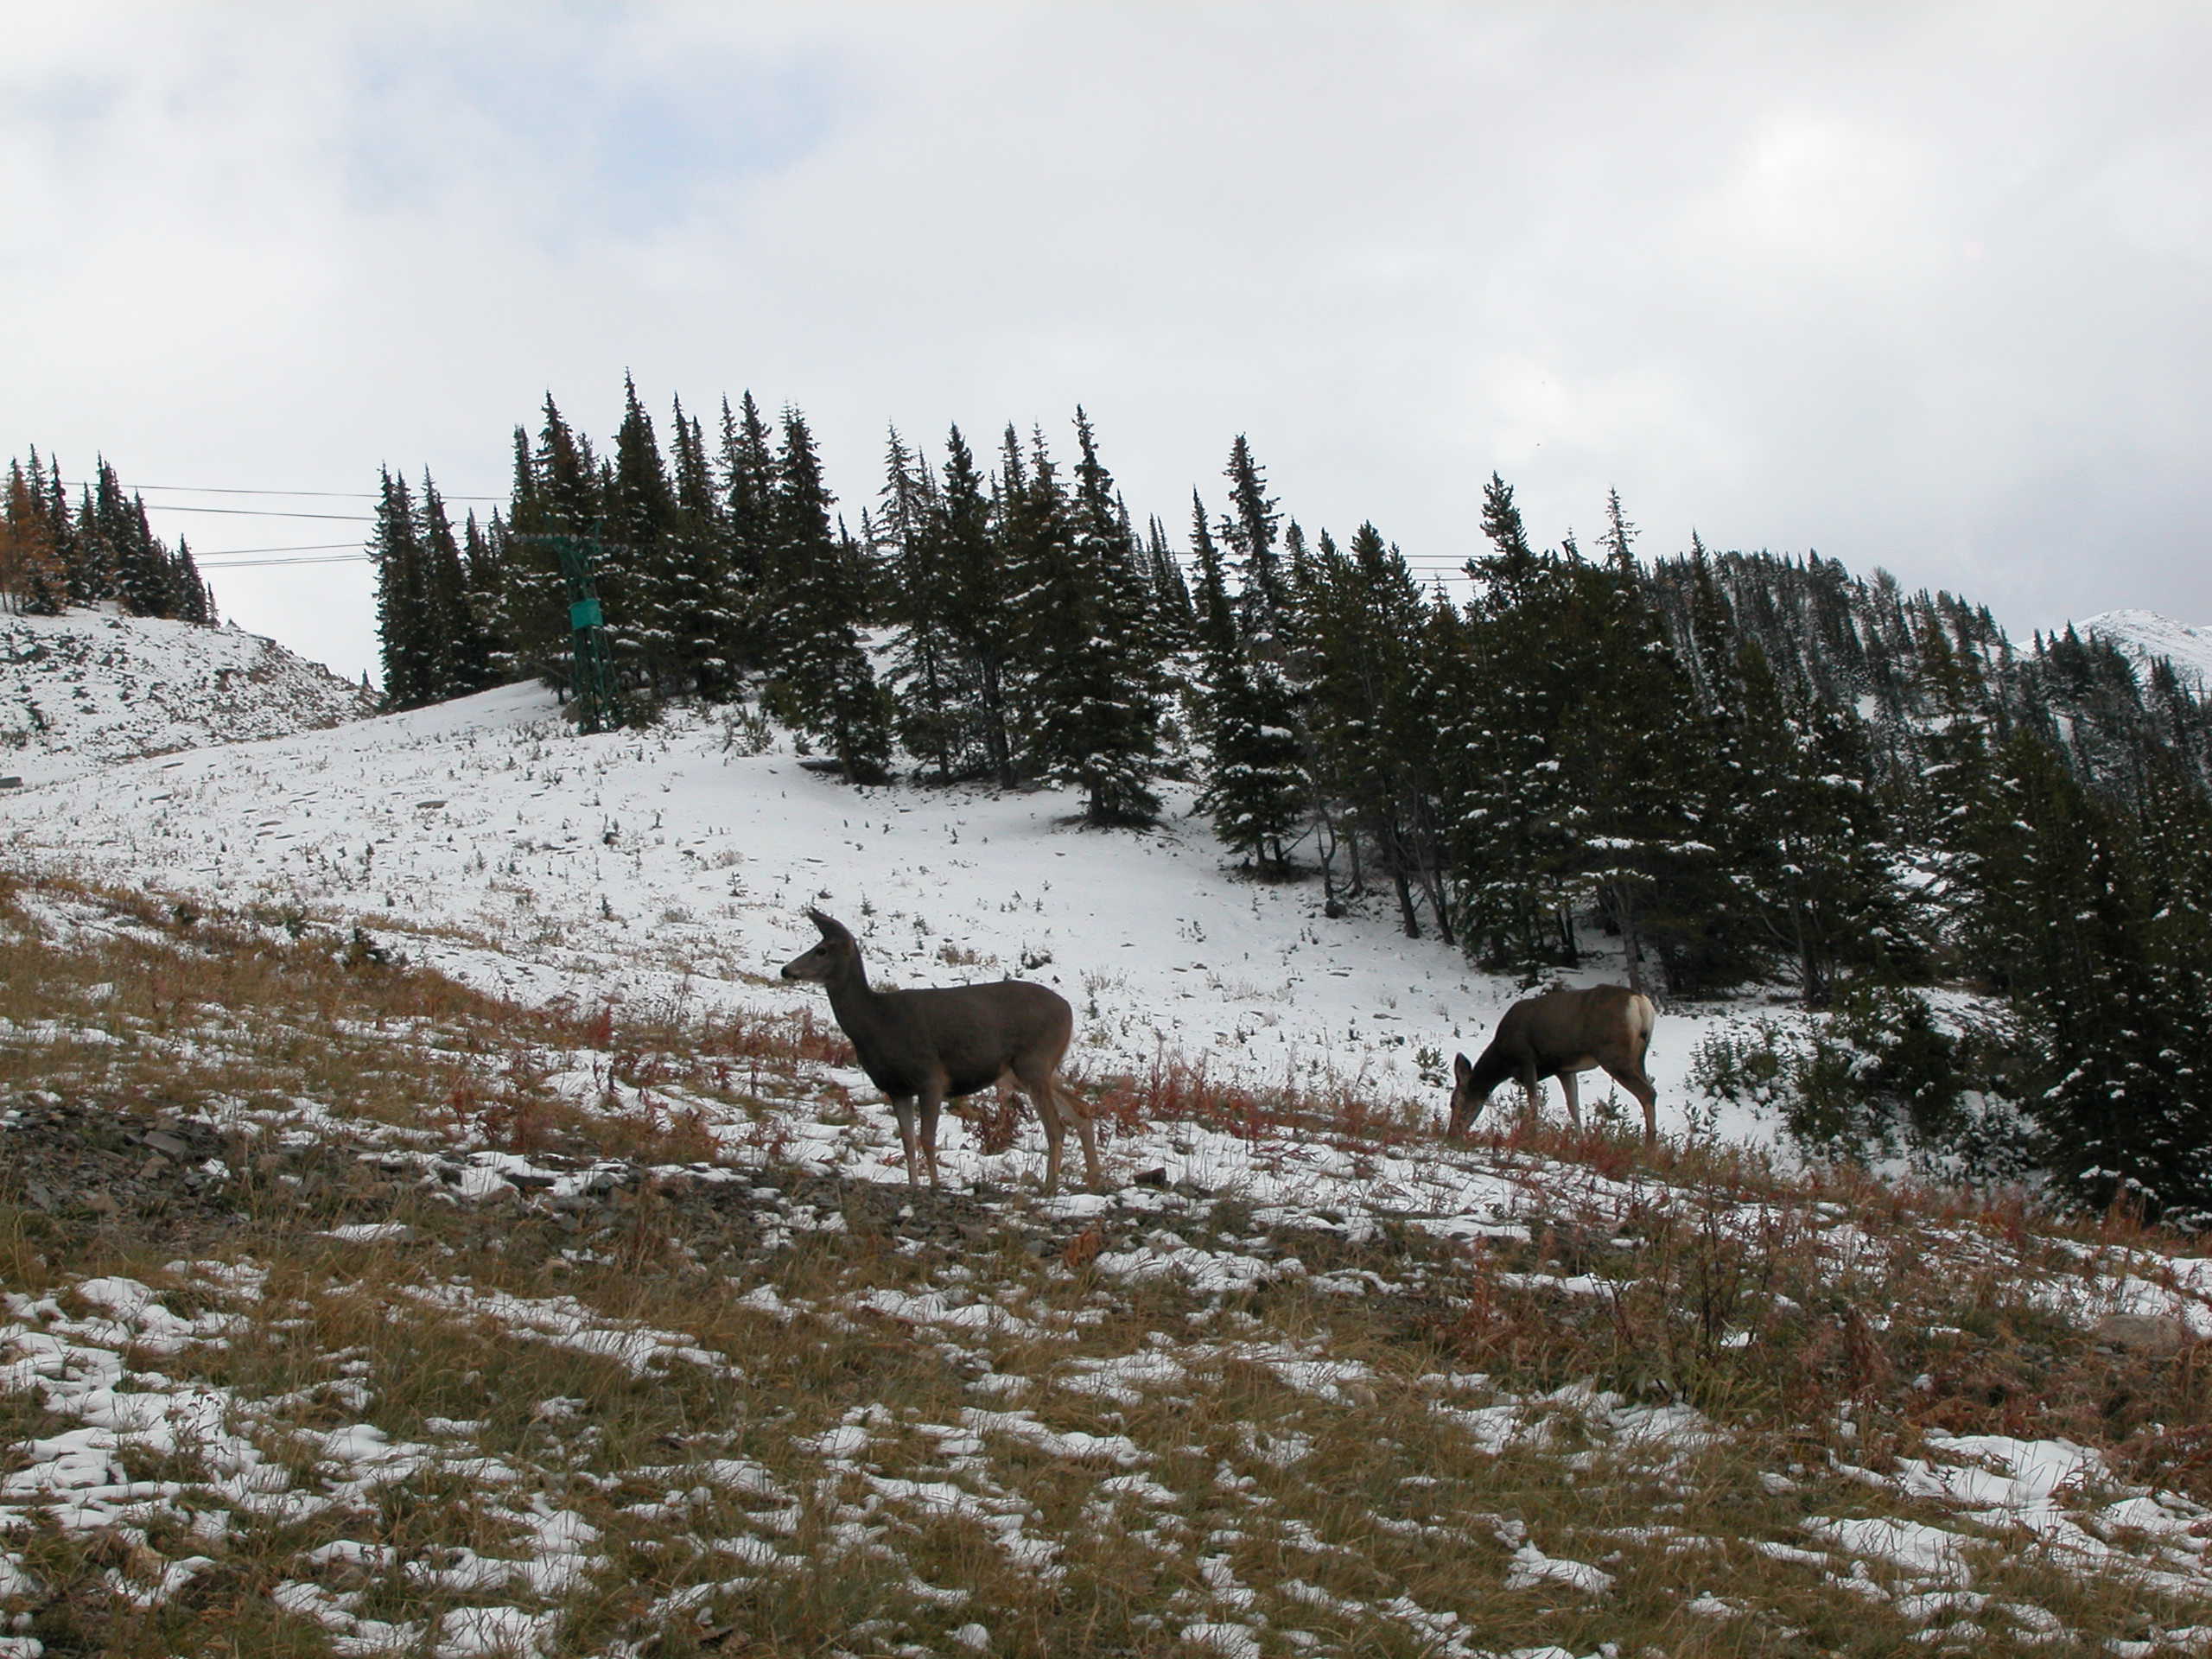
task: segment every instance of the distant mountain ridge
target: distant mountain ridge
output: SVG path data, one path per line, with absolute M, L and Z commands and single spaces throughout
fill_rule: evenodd
M 2095 634 L 2110 641 L 2139 664 L 2160 656 L 2171 659 L 2185 681 L 2192 679 L 2199 689 L 2212 684 L 2212 626 L 2190 626 L 2149 610 L 2122 608 L 2097 614 L 2075 626 L 2081 632 Z
M 266 639 L 233 628 L 78 609 L 57 617 L 0 615 L 0 772 L 34 784 L 79 775 L 113 762 L 210 745 L 283 736 L 365 717 L 378 711 L 375 695 Z

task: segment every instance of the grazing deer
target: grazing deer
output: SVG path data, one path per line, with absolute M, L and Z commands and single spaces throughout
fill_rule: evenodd
M 820 944 L 783 967 L 782 978 L 823 983 L 837 1023 L 854 1044 L 861 1068 L 888 1098 L 900 1129 L 909 1186 L 915 1185 L 918 1139 L 931 1187 L 939 1184 L 934 1141 L 943 1102 L 988 1090 L 1010 1075 L 1037 1110 L 1048 1143 L 1045 1194 L 1058 1192 L 1065 1129 L 1072 1123 L 1081 1141 L 1089 1186 L 1099 1191 L 1102 1179 L 1092 1121 L 1056 1073 L 1071 1039 L 1073 1018 L 1069 1002 L 1046 986 L 1019 981 L 878 992 L 868 985 L 858 944 L 845 927 L 816 909 L 806 912 L 823 935 Z
M 1581 989 L 1557 989 L 1516 1002 L 1505 1011 L 1489 1045 L 1471 1065 L 1463 1053 L 1455 1057 L 1455 1084 L 1451 1098 L 1447 1138 L 1459 1140 L 1497 1086 L 1510 1077 L 1521 1081 L 1532 1118 L 1539 1107 L 1541 1080 L 1556 1076 L 1561 1084 L 1571 1122 L 1580 1128 L 1576 1074 L 1600 1067 L 1643 1104 L 1646 1146 L 1656 1143 L 1656 1092 L 1643 1065 L 1656 1020 L 1656 1007 L 1649 997 L 1622 986 L 1606 985 Z

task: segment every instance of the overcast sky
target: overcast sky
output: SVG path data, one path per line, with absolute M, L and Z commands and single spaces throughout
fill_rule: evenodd
M 169 488 L 367 492 L 386 462 L 457 496 L 505 494 L 514 425 L 531 424 L 547 391 L 595 441 L 612 435 L 628 369 L 666 438 L 671 396 L 710 418 L 724 393 L 805 410 L 853 522 L 877 490 L 887 424 L 936 452 L 952 422 L 987 450 L 1009 420 L 1071 453 L 1071 412 L 1083 404 L 1134 512 L 1185 532 L 1194 485 L 1218 511 L 1230 442 L 1246 432 L 1287 514 L 1343 537 L 1370 518 L 1424 572 L 1452 569 L 1476 548 L 1480 483 L 1501 472 L 1539 540 L 1595 539 L 1608 486 L 1619 488 L 1648 557 L 1707 545 L 1822 554 L 1986 602 L 2013 633 L 2125 606 L 2212 624 L 2212 8 L 2192 4 L 1770 7 L 1095 4 L 308 6 L 48 6 L 15 17 L 0 58 L 0 399 L 9 454 L 56 453 L 73 479 L 104 453 L 150 503 L 365 512 L 362 502 L 176 494 Z M 220 551 L 359 543 L 359 523 L 168 512 L 156 529 L 188 537 L 226 616 L 355 676 L 376 662 L 369 573 L 358 563 L 225 570 Z

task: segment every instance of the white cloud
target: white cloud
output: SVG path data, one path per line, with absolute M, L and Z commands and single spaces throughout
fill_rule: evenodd
M 2212 29 L 2193 9 L 1844 8 L 1826 17 L 1624 8 L 1037 5 L 574 9 L 517 20 L 506 8 L 67 9 L 0 62 L 0 139 L 17 159 L 0 238 L 0 329 L 17 434 L 84 467 L 97 448 L 147 482 L 365 489 L 386 461 L 463 494 L 506 487 L 509 433 L 550 390 L 588 430 L 611 432 L 626 367 L 658 412 L 744 390 L 806 408 L 849 506 L 872 497 L 887 421 L 933 448 L 954 420 L 986 451 L 1007 420 L 1062 439 L 1081 401 L 1134 506 L 1182 531 L 1193 483 L 1215 499 L 1230 437 L 1249 431 L 1289 512 L 1344 534 L 1369 517 L 1424 563 L 1448 569 L 1467 554 L 1479 480 L 1504 472 L 1541 536 L 1592 531 L 1615 484 L 1654 553 L 1707 543 L 1821 551 L 1985 601 L 2017 629 L 2126 603 L 2212 619 L 2202 537 L 2212 125 L 2198 99 Z M 371 653 L 364 586 L 315 567 L 217 578 L 219 599 L 245 620 L 358 669 Z M 201 549 L 334 539 L 332 527 L 206 519 L 189 525 Z

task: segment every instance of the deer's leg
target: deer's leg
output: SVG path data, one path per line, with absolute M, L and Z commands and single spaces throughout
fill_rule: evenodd
M 996 1085 L 1001 1102 L 1010 1099 L 1017 1090 L 1033 1109 L 1046 1138 L 1047 1160 L 1043 1196 L 1051 1197 L 1057 1193 L 1065 1126 L 1054 1110 L 1050 1090 L 1033 1073 L 1022 1071 L 1016 1065 L 1000 1077 Z
M 1532 1127 L 1541 1119 L 1541 1081 L 1532 1065 L 1522 1071 L 1519 1078 L 1524 1095 L 1524 1121 Z
M 937 1134 L 944 1097 L 941 1087 L 933 1084 L 923 1089 L 919 1096 L 920 1142 L 930 1185 L 934 1189 L 940 1185 L 936 1151 Z
M 892 1096 L 890 1103 L 897 1121 L 902 1144 L 908 1186 L 912 1188 L 917 1185 L 917 1140 L 915 1108 L 912 1096 Z
M 1034 1084 L 1025 1084 L 1025 1090 L 1036 1111 L 1046 1139 L 1047 1161 L 1043 1192 L 1048 1198 L 1058 1194 L 1065 1124 L 1057 1109 L 1049 1085 L 1040 1086 Z
M 1579 1102 L 1579 1088 L 1576 1071 L 1566 1069 L 1558 1074 L 1563 1094 L 1569 1120 L 1573 1128 L 1579 1133 L 1581 1126 Z
M 1633 1072 L 1608 1066 L 1606 1071 L 1618 1084 L 1637 1099 L 1642 1107 L 1645 1122 L 1645 1143 L 1647 1147 L 1656 1145 L 1656 1090 L 1647 1077 L 1638 1071 Z
M 1093 1192 L 1103 1192 L 1104 1185 L 1096 1146 L 1094 1120 L 1064 1078 L 1054 1076 L 1046 1080 L 1063 1121 L 1075 1128 L 1084 1158 L 1086 1186 Z

